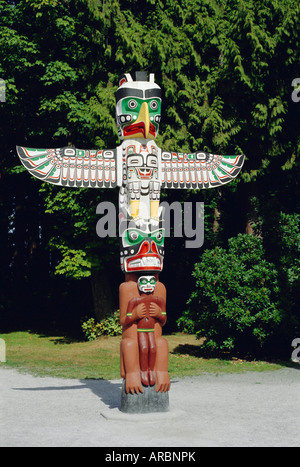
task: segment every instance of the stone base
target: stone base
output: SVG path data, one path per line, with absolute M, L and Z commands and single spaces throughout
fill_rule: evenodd
M 163 421 L 176 419 L 180 418 L 184 419 L 187 413 L 182 410 L 175 410 L 171 409 L 167 412 L 163 412 L 141 413 L 138 414 L 134 413 L 127 413 L 121 412 L 119 408 L 112 408 L 114 409 L 109 409 L 101 411 L 100 413 L 106 420 L 113 421 L 123 421 L 136 423 L 139 422 L 152 422 L 156 423 L 159 421 Z
M 125 413 L 138 414 L 146 413 L 163 412 L 169 412 L 169 392 L 155 392 L 155 386 L 149 386 L 147 387 L 143 386 L 143 393 L 136 394 L 126 393 L 125 386 L 125 380 L 123 380 L 122 388 L 121 403 L 121 412 Z

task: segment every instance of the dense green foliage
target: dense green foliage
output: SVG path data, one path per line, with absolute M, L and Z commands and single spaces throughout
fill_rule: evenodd
M 242 234 L 228 240 L 228 250 L 218 247 L 204 252 L 199 263 L 194 265 L 195 290 L 188 301 L 189 307 L 178 320 L 179 329 L 189 333 L 195 333 L 199 338 L 204 336 L 207 338 L 202 348 L 215 351 L 237 351 L 245 355 L 267 353 L 288 355 L 291 335 L 299 333 L 299 313 L 298 309 L 300 286 L 300 246 L 299 215 L 289 215 L 280 213 L 279 221 L 272 238 L 277 237 L 275 254 L 273 254 L 274 263 L 267 260 L 262 240 L 254 235 Z
M 265 259 L 261 240 L 247 234 L 240 234 L 235 238 L 229 239 L 228 251 L 219 247 L 204 252 L 200 262 L 196 264 L 193 274 L 196 280 L 196 291 L 192 293 L 189 303 L 190 308 L 179 320 L 179 325 L 184 331 L 195 332 L 200 337 L 204 336 L 208 339 L 204 342 L 204 348 L 216 350 L 234 350 L 252 351 L 256 348 L 260 348 L 281 321 L 281 315 L 279 298 L 278 274 L 274 265 Z
M 122 328 L 120 324 L 120 316 L 119 311 L 115 311 L 112 315 L 108 316 L 99 322 L 96 322 L 94 318 L 90 318 L 86 321 L 83 322 L 81 326 L 86 340 L 90 341 L 94 340 L 98 337 L 103 336 L 116 336 L 122 334 Z
M 235 236 L 245 232 L 259 239 L 257 266 L 265 260 L 268 288 L 271 292 L 267 308 L 272 305 L 279 313 L 270 320 L 275 322 L 289 316 L 293 323 L 290 340 L 294 338 L 300 321 L 299 310 L 299 125 L 300 104 L 291 100 L 292 82 L 299 74 L 299 3 L 294 0 L 282 2 L 275 0 L 146 0 L 143 5 L 135 0 L 42 0 L 0 0 L 0 77 L 6 81 L 6 103 L 0 102 L 0 172 L 0 253 L 1 259 L 0 322 L 2 327 L 61 326 L 68 329 L 90 313 L 101 319 L 118 307 L 117 288 L 123 277 L 119 267 L 118 239 L 100 239 L 95 234 L 97 204 L 103 200 L 117 201 L 117 191 L 62 189 L 35 181 L 21 168 L 15 152 L 15 144 L 33 147 L 57 147 L 72 144 L 80 148 L 110 148 L 119 144 L 114 118 L 115 108 L 114 94 L 120 73 L 145 69 L 153 72 L 164 93 L 162 116 L 158 145 L 167 150 L 206 150 L 223 154 L 246 153 L 246 162 L 239 178 L 221 189 L 196 192 L 165 191 L 162 198 L 171 201 L 205 201 L 205 243 L 201 251 L 184 249 L 184 239 L 167 239 L 165 265 L 161 278 L 168 290 L 168 327 L 180 316 L 191 293 L 202 294 L 190 279 L 195 264 L 204 261 L 207 268 L 209 255 L 231 255 Z M 260 296 L 252 310 L 256 317 L 266 297 Z M 208 308 L 217 312 L 211 296 L 204 296 Z M 260 326 L 257 341 L 262 342 L 268 329 Z M 238 273 L 241 297 L 245 297 L 242 278 Z M 208 288 L 209 271 L 201 280 Z M 241 261 L 237 252 L 236 267 Z

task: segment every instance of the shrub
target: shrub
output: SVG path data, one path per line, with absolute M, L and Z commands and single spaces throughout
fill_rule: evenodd
M 98 337 L 106 335 L 111 336 L 122 335 L 122 328 L 119 321 L 119 311 L 116 311 L 111 315 L 102 320 L 98 324 L 93 317 L 82 323 L 82 329 L 86 339 L 89 341 L 95 340 Z
M 193 275 L 196 280 L 196 290 L 192 293 L 188 302 L 189 308 L 177 322 L 180 330 L 196 333 L 197 337 L 206 337 L 203 349 L 222 351 L 238 351 L 253 354 L 263 347 L 281 322 L 282 316 L 279 305 L 279 296 L 278 275 L 275 266 L 264 258 L 264 252 L 262 242 L 259 238 L 246 234 L 240 234 L 236 237 L 229 239 L 228 250 L 219 247 L 204 251 L 200 262 L 195 264 Z
M 300 215 L 295 213 L 291 214 L 286 214 L 281 212 L 278 227 L 277 227 L 280 238 L 280 247 L 279 252 L 281 265 L 287 276 L 287 281 L 290 286 L 299 288 L 300 284 L 300 233 L 299 231 Z

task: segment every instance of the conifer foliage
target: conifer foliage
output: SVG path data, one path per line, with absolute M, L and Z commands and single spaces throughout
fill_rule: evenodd
M 122 280 L 118 260 L 118 239 L 99 239 L 95 233 L 97 203 L 103 200 L 117 201 L 117 193 L 98 190 L 64 190 L 35 181 L 20 168 L 15 151 L 16 144 L 34 147 L 55 147 L 66 146 L 110 148 L 119 144 L 115 122 L 115 92 L 120 73 L 141 70 L 153 72 L 164 93 L 161 125 L 157 144 L 166 150 L 203 151 L 226 154 L 245 153 L 246 161 L 240 178 L 222 189 L 202 192 L 165 193 L 166 200 L 197 200 L 205 202 L 205 244 L 199 252 L 187 251 L 178 239 L 168 240 L 166 265 L 163 280 L 167 287 L 171 271 L 178 271 L 177 277 L 172 279 L 169 302 L 174 318 L 180 316 L 194 287 L 191 275 L 204 250 L 228 247 L 228 240 L 246 232 L 261 239 L 265 257 L 277 270 L 276 283 L 281 291 L 280 316 L 293 316 L 293 323 L 298 323 L 299 271 L 295 258 L 299 253 L 298 233 L 299 227 L 299 126 L 300 103 L 291 97 L 298 94 L 292 83 L 299 75 L 299 2 L 270 0 L 144 0 L 63 0 L 0 0 L 0 77 L 6 83 L 6 102 L 0 102 L 1 125 L 0 130 L 0 225 L 1 273 L 0 312 L 2 325 L 29 326 L 28 322 L 70 326 L 70 321 L 81 322 L 79 318 L 95 311 L 98 320 L 117 308 L 116 286 Z M 182 291 L 180 298 L 172 299 L 172 288 Z

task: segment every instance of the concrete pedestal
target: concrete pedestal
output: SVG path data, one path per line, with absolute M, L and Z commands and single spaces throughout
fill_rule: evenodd
M 125 388 L 125 381 L 124 379 L 122 384 L 121 407 L 121 412 L 126 413 L 138 414 L 140 413 L 169 412 L 169 392 L 155 392 L 155 386 L 149 386 L 147 387 L 143 386 L 143 393 L 136 394 L 126 393 Z

